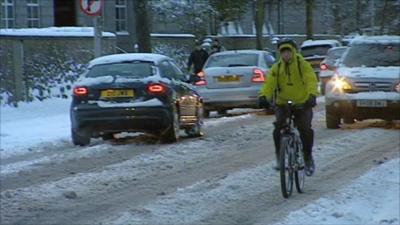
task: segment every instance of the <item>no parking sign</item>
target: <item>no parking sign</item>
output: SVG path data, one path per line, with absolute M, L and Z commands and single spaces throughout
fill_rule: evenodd
M 103 6 L 103 0 L 80 0 L 80 7 L 82 11 L 86 14 L 90 16 L 96 16 L 101 15 L 102 10 Z

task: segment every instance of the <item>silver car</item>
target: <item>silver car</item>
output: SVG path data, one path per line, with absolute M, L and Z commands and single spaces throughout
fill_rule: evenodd
M 236 50 L 232 51 L 228 51 L 212 54 L 208 59 L 203 68 L 203 71 L 198 74 L 199 78 L 195 85 L 199 94 L 203 97 L 204 109 L 204 116 L 208 118 L 210 111 L 216 110 L 220 114 L 225 114 L 227 110 L 235 108 L 258 108 L 258 93 L 266 78 L 268 72 L 275 60 L 270 52 L 258 50 Z
M 347 48 L 348 47 L 333 47 L 328 50 L 326 58 L 320 63 L 320 75 L 319 73 L 320 81 L 320 88 L 321 94 L 325 94 L 325 86 L 329 79 L 333 76 L 335 68 L 335 65 L 337 61 L 343 54 Z
M 340 41 L 334 40 L 307 40 L 302 43 L 302 44 L 300 48 L 300 53 L 304 56 L 305 60 L 309 62 L 313 68 L 319 80 L 320 65 L 321 61 L 326 57 L 328 49 L 332 48 L 333 47 L 340 47 L 341 45 Z
M 353 123 L 357 120 L 372 119 L 396 120 L 400 119 L 400 36 L 371 36 L 369 37 L 360 37 L 353 40 L 349 48 L 340 59 L 335 75 L 326 85 L 325 103 L 326 109 L 326 122 L 327 128 L 333 129 L 338 128 L 342 118 L 344 123 Z

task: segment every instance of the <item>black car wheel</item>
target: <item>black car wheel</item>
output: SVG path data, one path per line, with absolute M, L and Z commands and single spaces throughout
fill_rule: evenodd
M 222 109 L 217 111 L 219 115 L 226 115 L 227 114 L 227 110 L 226 109 Z
M 354 124 L 355 122 L 355 120 L 351 117 L 344 117 L 343 119 L 343 123 L 346 124 Z
M 325 95 L 325 86 L 326 84 L 322 82 L 321 81 L 320 88 L 321 95 Z
M 101 136 L 103 140 L 110 140 L 114 139 L 114 134 L 112 133 L 108 133 L 104 134 Z
M 203 120 L 202 122 L 203 117 L 202 113 L 199 112 L 201 110 L 198 110 L 198 112 L 197 120 L 196 124 L 186 129 L 185 130 L 186 134 L 191 137 L 198 137 L 203 136 L 203 132 L 202 128 Z
M 80 134 L 79 131 L 72 129 L 71 128 L 71 133 L 72 141 L 74 145 L 85 146 L 89 145 L 90 143 L 90 137 L 85 135 Z
M 161 136 L 161 141 L 164 143 L 173 143 L 178 141 L 179 139 L 179 133 L 180 129 L 179 120 L 179 116 L 175 105 L 173 108 L 172 106 L 172 110 L 171 115 L 172 113 L 171 123 L 169 127 Z
M 334 112 L 327 107 L 326 108 L 326 125 L 328 129 L 338 129 L 339 127 L 340 121 L 340 117 Z
M 205 118 L 209 118 L 210 114 L 210 110 L 208 110 L 204 109 L 203 112 L 204 119 Z

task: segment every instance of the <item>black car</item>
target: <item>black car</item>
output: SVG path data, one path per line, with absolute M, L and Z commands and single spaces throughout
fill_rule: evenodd
M 100 57 L 93 60 L 88 64 L 88 69 L 73 89 L 73 98 L 70 111 L 72 140 L 73 144 L 82 146 L 90 144 L 90 138 L 101 137 L 105 139 L 111 139 L 115 133 L 126 132 L 141 132 L 156 135 L 165 143 L 178 142 L 180 129 L 184 129 L 189 136 L 202 136 L 203 103 L 201 98 L 186 80 L 185 76 L 172 59 L 166 56 L 155 54 L 145 54 L 135 53 L 133 54 L 119 54 Z

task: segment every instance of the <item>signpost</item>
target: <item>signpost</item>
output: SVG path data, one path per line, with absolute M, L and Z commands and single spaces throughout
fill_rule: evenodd
M 94 55 L 96 58 L 102 55 L 101 51 L 102 49 L 101 42 L 102 35 L 101 22 L 101 16 L 103 8 L 104 2 L 104 0 L 80 0 L 80 7 L 83 12 L 87 15 L 93 17 L 94 35 Z

